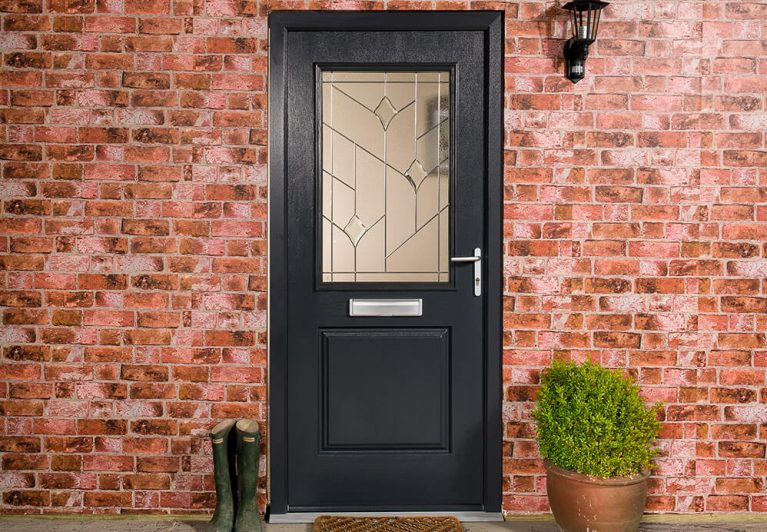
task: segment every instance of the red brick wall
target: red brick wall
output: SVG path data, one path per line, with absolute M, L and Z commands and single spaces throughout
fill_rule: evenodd
M 767 3 L 742 1 L 616 1 L 607 11 L 583 81 L 575 87 L 563 78 L 560 58 L 566 20 L 556 2 L 375 1 L 137 0 L 0 0 L 2 67 L 0 90 L 1 166 L 0 285 L 2 364 L 0 368 L 0 488 L 3 512 L 168 512 L 210 508 L 213 500 L 206 429 L 226 416 L 265 418 L 266 346 L 266 13 L 273 8 L 393 8 L 506 9 L 505 400 L 504 509 L 509 512 L 546 511 L 544 483 L 529 416 L 539 373 L 554 357 L 591 358 L 635 374 L 647 399 L 666 401 L 661 454 L 651 486 L 650 511 L 765 511 L 767 412 L 765 331 L 767 327 L 767 112 Z

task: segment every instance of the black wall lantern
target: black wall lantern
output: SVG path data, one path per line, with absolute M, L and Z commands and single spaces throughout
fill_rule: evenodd
M 570 14 L 573 36 L 565 42 L 564 53 L 566 64 L 566 76 L 575 84 L 585 76 L 585 62 L 588 56 L 589 46 L 596 40 L 601 10 L 609 4 L 603 1 L 595 0 L 572 0 L 562 7 L 568 10 Z

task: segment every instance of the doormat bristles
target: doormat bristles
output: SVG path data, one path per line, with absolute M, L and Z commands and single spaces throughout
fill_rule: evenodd
M 464 530 L 459 520 L 454 517 L 357 517 L 335 516 L 320 516 L 314 521 L 313 532 L 463 532 Z

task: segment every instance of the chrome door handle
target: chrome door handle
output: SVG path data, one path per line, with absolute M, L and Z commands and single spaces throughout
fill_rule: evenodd
M 477 297 L 481 296 L 482 278 L 482 267 L 481 263 L 482 257 L 480 248 L 475 248 L 473 256 L 457 257 L 451 257 L 450 261 L 456 263 L 474 263 L 474 295 Z

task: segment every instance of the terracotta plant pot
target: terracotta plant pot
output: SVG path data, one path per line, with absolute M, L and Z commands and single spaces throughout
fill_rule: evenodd
M 648 472 L 629 477 L 621 477 L 606 479 L 597 478 L 565 470 L 545 462 L 547 473 L 547 491 L 551 510 L 559 527 L 566 532 L 632 532 L 637 530 L 645 508 Z

